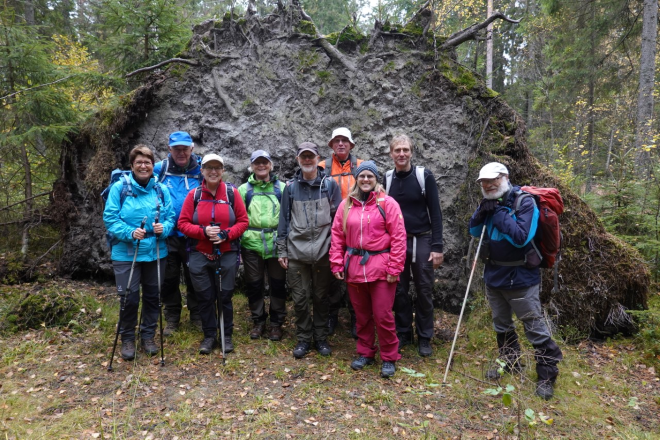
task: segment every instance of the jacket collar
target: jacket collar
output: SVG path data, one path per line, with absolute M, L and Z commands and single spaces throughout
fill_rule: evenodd
M 190 158 L 188 165 L 185 167 L 179 167 L 174 160 L 171 155 L 171 153 L 168 153 L 168 170 L 172 171 L 178 174 L 186 173 L 194 169 L 199 166 L 199 160 L 198 156 L 193 153 Z

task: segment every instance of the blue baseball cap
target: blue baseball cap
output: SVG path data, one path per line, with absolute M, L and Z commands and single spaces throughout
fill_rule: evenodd
M 187 146 L 193 146 L 193 141 L 189 133 L 182 131 L 178 131 L 170 134 L 169 139 L 169 147 L 180 145 Z
M 262 157 L 266 159 L 270 162 L 272 163 L 272 160 L 270 155 L 267 151 L 263 150 L 255 150 L 251 155 L 251 163 Z

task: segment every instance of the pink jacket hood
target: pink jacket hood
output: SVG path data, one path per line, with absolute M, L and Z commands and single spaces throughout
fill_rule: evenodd
M 339 206 L 333 222 L 330 255 L 331 269 L 333 273 L 344 271 L 345 280 L 350 283 L 361 283 L 387 279 L 387 275 L 398 276 L 403 269 L 406 256 L 406 233 L 403 219 L 399 205 L 393 198 L 381 193 L 372 192 L 365 203 L 351 197 L 353 204 L 348 211 L 346 223 L 346 234 L 343 227 L 344 207 L 349 199 L 344 199 Z M 370 255 L 365 265 L 359 264 L 364 257 L 357 255 L 348 255 L 347 247 L 372 251 L 380 251 L 389 248 L 390 252 Z M 385 213 L 385 220 L 378 208 L 379 204 Z M 345 269 L 346 259 L 349 259 L 348 270 Z

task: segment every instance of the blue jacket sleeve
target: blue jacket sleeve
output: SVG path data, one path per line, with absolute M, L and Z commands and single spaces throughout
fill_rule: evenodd
M 482 230 L 484 222 L 483 221 L 484 217 L 479 211 L 479 207 L 470 218 L 468 226 L 469 226 L 469 234 L 475 237 L 480 237 Z
M 525 197 L 522 201 L 520 208 L 514 216 L 510 215 L 511 209 L 500 205 L 495 211 L 492 217 L 492 223 L 495 228 L 505 236 L 504 238 L 516 247 L 521 248 L 528 244 L 535 236 L 538 225 L 539 211 L 531 197 Z
M 112 185 L 104 210 L 103 218 L 106 229 L 111 233 L 119 240 L 125 242 L 133 242 L 132 233 L 137 227 L 128 224 L 122 219 L 120 214 L 121 208 L 120 198 L 123 184 L 121 180 Z

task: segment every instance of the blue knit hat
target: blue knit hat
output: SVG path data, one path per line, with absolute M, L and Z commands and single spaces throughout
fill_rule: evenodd
M 367 170 L 372 172 L 375 176 L 378 181 L 380 177 L 376 164 L 372 161 L 370 160 L 368 161 L 363 161 L 357 168 L 355 172 L 355 176 L 357 179 L 357 177 L 362 171 Z

